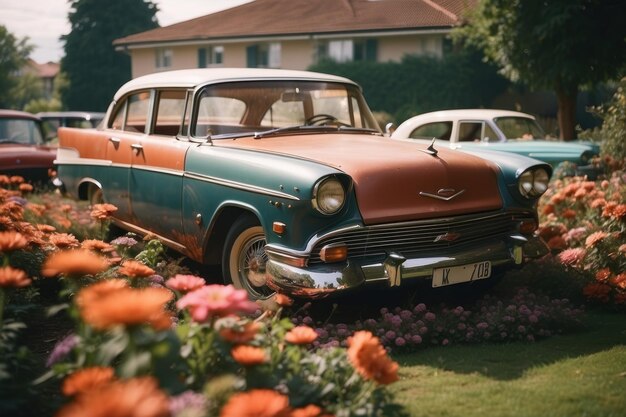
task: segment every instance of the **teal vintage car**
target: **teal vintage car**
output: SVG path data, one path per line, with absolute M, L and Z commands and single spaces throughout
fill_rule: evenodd
M 414 139 L 436 139 L 439 146 L 448 146 L 455 149 L 476 151 L 491 150 L 508 152 L 530 157 L 549 163 L 555 168 L 562 168 L 573 174 L 589 176 L 595 178 L 598 173 L 597 168 L 590 164 L 593 157 L 599 155 L 600 147 L 597 143 L 576 141 L 566 142 L 548 139 L 546 134 L 533 116 L 529 114 L 515 111 L 491 109 L 460 109 L 456 110 L 445 110 L 426 113 L 409 118 L 398 126 L 390 136 L 395 139 L 409 138 Z
M 549 164 L 519 156 L 496 153 L 489 157 L 470 155 L 443 148 L 389 140 L 381 132 L 357 84 L 345 78 L 303 71 L 222 68 L 172 71 L 138 77 L 119 88 L 101 125 L 94 129 L 60 128 L 57 160 L 60 186 L 70 195 L 96 203 L 105 201 L 119 207 L 112 221 L 121 228 L 141 234 L 154 234 L 170 247 L 204 264 L 221 265 L 224 281 L 246 289 L 252 298 L 261 299 L 278 292 L 311 298 L 343 293 L 367 285 L 404 286 L 417 281 L 429 281 L 434 288 L 497 279 L 503 272 L 545 252 L 545 244 L 534 234 L 537 227 L 536 201 L 546 191 L 552 170 Z

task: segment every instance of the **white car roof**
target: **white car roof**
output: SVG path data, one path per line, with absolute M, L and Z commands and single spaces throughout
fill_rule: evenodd
M 349 83 L 349 84 L 356 85 L 353 81 L 337 76 L 306 71 L 250 68 L 206 68 L 202 69 L 190 69 L 160 72 L 141 76 L 126 83 L 116 93 L 114 99 L 118 100 L 123 95 L 133 90 L 164 87 L 193 88 L 197 86 L 217 82 L 263 80 L 273 79 L 278 80 L 282 79 L 291 80 L 291 79 L 317 81 Z
M 490 119 L 500 117 L 525 117 L 535 119 L 535 117 L 529 114 L 515 111 L 494 109 L 458 109 L 454 110 L 444 110 L 420 114 L 409 119 L 410 120 L 419 118 L 439 120 L 440 119 Z

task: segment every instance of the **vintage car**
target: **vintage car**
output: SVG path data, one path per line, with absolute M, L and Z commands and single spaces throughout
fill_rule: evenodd
M 47 142 L 57 142 L 57 132 L 59 127 L 95 128 L 100 124 L 104 117 L 105 113 L 101 112 L 67 111 L 60 111 L 58 112 L 41 112 L 36 114 L 42 121 L 45 134 L 45 138 Z
M 158 236 L 166 245 L 204 264 L 221 265 L 225 281 L 247 290 L 252 298 L 264 298 L 276 291 L 309 298 L 338 294 L 367 285 L 398 286 L 428 280 L 435 287 L 496 278 L 506 270 L 544 252 L 545 246 L 535 235 L 537 199 L 545 192 L 552 171 L 548 163 L 497 152 L 493 161 L 444 148 L 438 149 L 384 138 L 366 103 L 359 86 L 345 78 L 311 72 L 262 69 L 193 69 L 158 73 L 139 77 L 122 86 L 114 97 L 100 129 L 60 128 L 57 168 L 63 188 L 73 197 L 117 205 L 112 222 L 125 230 Z
M 53 169 L 56 155 L 56 148 L 45 146 L 41 120 L 32 114 L 20 111 L 0 109 L 0 174 L 21 176 L 31 183 L 49 183 L 49 170 Z
M 392 138 L 437 139 L 437 145 L 470 150 L 479 150 L 488 149 L 514 153 L 534 158 L 549 163 L 555 168 L 565 162 L 576 164 L 570 168 L 577 174 L 596 176 L 595 168 L 590 165 L 591 158 L 599 154 L 599 145 L 588 142 L 566 142 L 555 140 L 549 140 L 533 115 L 514 111 L 486 109 L 463 109 L 461 110 L 444 110 L 417 115 L 401 123 L 391 135 Z

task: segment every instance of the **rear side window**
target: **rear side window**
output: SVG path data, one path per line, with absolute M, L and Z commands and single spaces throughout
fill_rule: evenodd
M 431 139 L 435 138 L 441 140 L 450 140 L 451 133 L 452 129 L 452 121 L 445 121 L 443 122 L 438 122 L 430 123 L 420 126 L 411 132 L 409 136 L 410 138 L 419 139 Z
M 122 130 L 132 132 L 145 132 L 148 116 L 150 97 L 150 93 L 147 91 L 129 95 L 116 109 L 110 126 L 113 129 Z

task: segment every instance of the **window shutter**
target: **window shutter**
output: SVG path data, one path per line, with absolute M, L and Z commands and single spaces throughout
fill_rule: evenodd
M 254 68 L 258 67 L 257 57 L 258 55 L 258 45 L 251 45 L 246 48 L 247 66 L 249 68 Z
M 199 48 L 198 51 L 198 68 L 206 68 L 207 66 L 207 49 L 205 48 Z
M 377 60 L 377 39 L 367 39 L 366 41 L 366 45 L 365 60 L 368 61 L 376 62 Z

